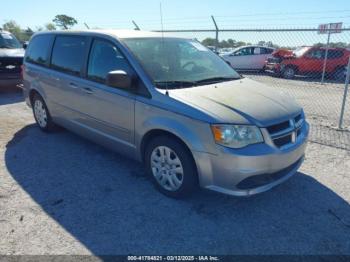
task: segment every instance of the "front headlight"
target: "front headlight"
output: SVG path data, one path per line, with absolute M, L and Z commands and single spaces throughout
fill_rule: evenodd
M 221 145 L 232 148 L 241 148 L 251 144 L 262 143 L 264 140 L 259 128 L 255 126 L 241 125 L 211 125 L 212 130 L 215 142 Z

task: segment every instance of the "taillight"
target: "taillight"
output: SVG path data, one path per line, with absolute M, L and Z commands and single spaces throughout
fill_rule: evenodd
M 23 65 L 22 63 L 21 68 L 20 74 L 22 81 L 24 77 L 24 72 L 25 68 L 24 64 Z

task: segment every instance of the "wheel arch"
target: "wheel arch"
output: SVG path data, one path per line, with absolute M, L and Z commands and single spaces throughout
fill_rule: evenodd
M 293 64 L 286 64 L 284 68 L 284 70 L 287 68 L 293 68 L 294 69 L 296 74 L 299 72 L 299 67 L 297 65 Z
M 38 95 L 44 99 L 44 96 L 36 89 L 31 89 L 29 92 L 29 97 L 30 105 L 33 106 L 33 100 L 35 95 Z
M 144 161 L 145 153 L 148 143 L 157 137 L 164 136 L 170 137 L 171 138 L 175 140 L 184 146 L 185 149 L 189 152 L 192 157 L 193 161 L 194 161 L 193 155 L 189 146 L 186 142 L 177 135 L 167 130 L 156 128 L 157 129 L 152 129 L 147 132 L 142 138 L 140 145 L 140 149 L 141 159 L 143 163 Z

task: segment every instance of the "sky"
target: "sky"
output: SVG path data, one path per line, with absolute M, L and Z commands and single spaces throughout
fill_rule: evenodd
M 10 20 L 14 20 L 24 28 L 29 27 L 34 30 L 38 27 L 50 22 L 58 14 L 64 14 L 74 17 L 79 22 L 75 29 L 85 29 L 84 22 L 92 28 L 120 28 L 133 29 L 132 19 L 136 22 L 142 30 L 161 30 L 160 3 L 162 7 L 164 29 L 212 29 L 214 26 L 211 19 L 211 14 L 215 17 L 219 28 L 303 28 L 316 28 L 320 23 L 343 22 L 344 27 L 350 27 L 350 0 L 295 0 L 291 1 L 273 0 L 264 1 L 260 0 L 168 0 L 96 0 L 92 1 L 82 0 L 62 0 L 58 1 L 40 0 L 1 0 L 1 9 L 7 12 L 1 12 L 0 25 Z M 305 33 L 223 33 L 219 35 L 220 39 L 231 38 L 254 43 L 261 40 L 266 41 L 270 40 L 279 44 L 307 44 L 326 41 L 326 36 L 315 33 Z M 332 41 L 339 41 L 350 42 L 350 31 L 332 36 Z M 181 35 L 202 39 L 206 37 L 215 37 L 215 33 L 187 33 Z

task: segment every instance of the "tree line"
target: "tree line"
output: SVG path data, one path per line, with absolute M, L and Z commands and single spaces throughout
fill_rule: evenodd
M 49 30 L 50 31 L 58 29 L 67 30 L 79 22 L 73 17 L 63 14 L 59 14 L 54 17 L 51 22 L 44 24 L 46 25 L 36 27 L 34 30 L 32 28 L 28 27 L 24 29 L 15 21 L 11 20 L 7 22 L 2 25 L 2 29 L 10 32 L 16 36 L 16 38 L 22 42 L 28 41 L 33 34 L 37 31 Z M 251 45 L 251 42 L 238 41 L 230 38 L 226 40 L 222 40 L 218 42 L 218 48 L 234 48 L 247 45 Z M 263 46 L 278 48 L 295 49 L 296 47 L 285 46 L 281 46 L 276 44 L 271 41 L 260 41 L 256 44 Z M 350 43 L 340 42 L 330 43 L 330 47 L 350 48 Z M 216 46 L 216 39 L 212 38 L 205 38 L 202 42 L 203 45 L 208 46 Z M 313 46 L 322 47 L 326 46 L 325 43 L 317 43 Z
M 28 41 L 33 34 L 37 31 L 49 30 L 50 31 L 55 30 L 58 28 L 64 30 L 69 29 L 73 26 L 79 22 L 74 18 L 66 15 L 56 15 L 52 21 L 52 22 L 47 23 L 43 26 L 39 26 L 37 27 L 33 30 L 32 28 L 28 27 L 24 29 L 20 27 L 20 26 L 16 21 L 12 20 L 8 21 L 1 26 L 3 30 L 11 32 L 19 41 L 23 42 Z

